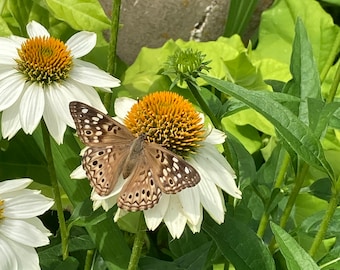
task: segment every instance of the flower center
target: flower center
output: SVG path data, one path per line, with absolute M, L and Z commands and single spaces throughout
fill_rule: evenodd
M 164 92 L 157 92 L 146 96 L 133 106 L 124 121 L 128 129 L 135 135 L 145 134 L 148 141 L 160 144 L 176 154 L 185 157 L 190 153 L 194 153 L 199 146 L 201 141 L 204 140 L 204 135 L 203 124 L 198 112 L 196 112 L 192 104 L 176 93 L 166 91 Z
M 0 220 L 4 218 L 4 214 L 3 216 L 4 210 L 4 200 L 0 200 Z
M 66 45 L 61 41 L 52 37 L 35 37 L 25 41 L 22 45 L 18 52 L 20 59 L 16 59 L 18 70 L 22 72 L 27 78 L 27 80 L 37 82 L 41 84 L 46 85 L 63 80 L 67 79 L 73 63 L 70 51 L 68 50 Z

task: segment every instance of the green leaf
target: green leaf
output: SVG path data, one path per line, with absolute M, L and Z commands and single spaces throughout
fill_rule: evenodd
M 288 270 L 294 270 L 303 269 L 314 270 L 312 269 L 318 270 L 319 268 L 312 258 L 308 254 L 288 233 L 279 226 L 272 222 L 271 221 L 270 225 L 273 232 L 277 243 L 281 252 L 285 258 Z
M 237 269 L 247 270 L 248 269 L 260 269 L 264 270 L 269 269 L 275 269 L 274 261 L 268 249 L 252 230 L 244 224 L 227 215 L 223 224 L 219 225 L 207 215 L 205 215 L 203 226 L 204 231 L 206 231 L 214 241 L 225 258 L 227 258 L 233 265 Z
M 307 99 L 310 98 L 321 100 L 321 91 L 319 75 L 315 62 L 312 49 L 305 29 L 303 23 L 298 17 L 295 29 L 296 34 L 294 38 L 290 69 L 293 77 L 289 85 L 289 90 L 288 94 L 296 96 L 301 98 L 301 102 L 298 105 L 298 113 L 299 119 L 307 125 L 318 115 L 313 111 L 309 114 Z
M 333 62 L 335 59 L 328 59 L 335 56 L 340 50 L 339 44 L 337 40 L 337 36 L 340 31 L 339 27 L 335 25 L 332 18 L 320 5 L 316 0 L 287 0 L 283 1 L 277 1 L 276 4 L 262 14 L 259 35 L 259 43 L 256 49 L 253 53 L 257 59 L 270 58 L 288 64 L 290 63 L 290 57 L 292 49 L 291 45 L 293 41 L 294 33 L 294 25 L 299 16 L 304 23 L 313 49 L 313 55 L 315 56 L 318 69 L 320 73 L 328 61 Z
M 33 1 L 19 0 L 15 1 L 11 0 L 13 1 L 8 1 L 8 7 L 12 15 L 20 26 L 20 29 L 21 35 L 26 35 L 26 26 L 28 22 L 30 16 L 29 15 L 31 10 L 34 3 Z
M 232 96 L 240 100 L 256 111 L 260 113 L 274 125 L 278 133 L 291 148 L 303 159 L 308 163 L 319 168 L 322 168 L 333 178 L 333 172 L 324 155 L 322 147 L 318 139 L 313 135 L 311 130 L 305 125 L 288 109 L 279 103 L 270 98 L 265 92 L 254 91 L 250 91 L 241 87 L 228 82 L 209 77 L 209 76 L 202 74 L 201 77 L 212 86 L 216 88 L 222 92 Z
M 94 0 L 70 0 L 66 1 L 62 0 L 45 0 L 48 6 L 56 18 L 66 22 L 70 25 L 76 30 L 85 30 L 90 31 L 97 32 L 108 29 L 110 26 L 110 22 L 98 1 Z
M 248 53 L 244 51 L 239 54 L 238 56 L 233 59 L 224 62 L 228 71 L 228 80 L 233 82 L 248 89 L 261 90 L 270 89 L 267 84 L 264 83 L 261 73 L 251 62 L 249 58 Z
M 145 257 L 140 259 L 139 266 L 141 270 L 145 269 L 146 270 L 157 270 L 161 269 L 166 270 L 190 270 L 203 269 L 206 262 L 207 256 L 211 246 L 211 242 L 206 242 L 206 243 L 193 250 L 178 258 L 172 262 L 164 261 L 155 258 L 149 257 Z
M 248 24 L 257 5 L 258 1 L 259 0 L 231 0 L 228 14 L 227 19 L 226 28 L 225 26 L 224 36 L 228 37 L 234 34 L 242 34 L 248 25 Z
M 318 212 L 313 215 L 306 218 L 301 224 L 299 231 L 303 232 L 313 237 L 316 235 L 320 228 L 320 225 L 324 217 L 325 213 L 324 209 L 323 211 Z M 329 223 L 326 234 L 324 238 L 328 238 L 335 237 L 339 236 L 340 232 L 340 226 L 339 222 L 340 216 L 340 208 L 337 208 L 335 211 L 333 216 Z

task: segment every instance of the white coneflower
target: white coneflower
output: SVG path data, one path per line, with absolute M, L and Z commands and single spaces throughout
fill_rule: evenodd
M 176 93 L 170 92 L 158 92 L 149 95 L 138 101 L 127 98 L 118 98 L 115 103 L 116 120 L 122 123 L 134 134 L 145 134 L 148 140 L 161 144 L 171 151 L 185 158 L 187 162 L 195 168 L 200 175 L 201 180 L 196 186 L 185 189 L 176 194 L 162 194 L 158 203 L 153 208 L 143 211 L 147 227 L 151 230 L 155 230 L 163 220 L 174 238 L 179 238 L 182 234 L 187 223 L 193 232 L 199 232 L 203 218 L 203 208 L 210 214 L 217 223 L 223 223 L 225 210 L 222 190 L 236 198 L 241 198 L 241 193 L 235 183 L 235 173 L 227 161 L 218 151 L 214 145 L 223 143 L 226 138 L 225 134 L 215 129 L 206 132 L 203 128 L 203 120 L 201 115 L 194 110 L 193 105 Z M 93 190 L 91 197 L 94 202 L 92 206 L 96 209 L 101 206 L 106 210 L 110 209 L 116 202 L 122 188 L 121 179 L 109 195 L 104 197 L 100 196 Z M 86 177 L 82 168 L 78 167 L 71 176 L 75 178 L 82 178 Z M 115 220 L 125 214 L 124 210 L 118 209 Z
M 13 36 L 8 38 L 0 37 L 0 111 L 2 111 L 1 128 L 3 137 L 10 139 L 22 128 L 25 133 L 32 134 L 43 116 L 43 118 L 51 135 L 58 143 L 62 143 L 65 130 L 67 125 L 75 127 L 68 109 L 70 101 L 77 100 L 89 104 L 98 109 L 106 111 L 97 92 L 93 87 L 100 87 L 109 92 L 109 88 L 120 86 L 120 81 L 101 70 L 93 64 L 77 59 L 87 54 L 93 49 L 96 43 L 96 33 L 83 31 L 75 34 L 65 43 L 51 36 L 43 26 L 33 20 L 27 25 L 28 39 Z
M 0 269 L 29 270 L 40 269 L 39 264 L 39 258 L 34 248 L 50 244 L 48 236 L 52 234 L 48 231 L 37 216 L 42 214 L 50 208 L 54 204 L 53 200 L 41 195 L 40 191 L 25 189 L 33 180 L 28 179 L 19 179 L 15 180 L 9 180 L 0 182 Z

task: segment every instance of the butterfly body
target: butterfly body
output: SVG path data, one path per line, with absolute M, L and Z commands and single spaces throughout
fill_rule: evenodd
M 99 111 L 85 104 L 78 102 L 70 102 L 70 111 L 75 123 L 78 135 L 81 141 L 88 147 L 84 153 L 82 160 L 82 165 L 91 184 L 99 196 L 105 196 L 110 194 L 118 181 L 119 177 L 123 177 L 125 181 L 116 204 L 121 208 L 130 211 L 146 210 L 151 208 L 158 203 L 162 193 L 170 194 L 174 194 L 186 188 L 195 186 L 200 181 L 200 177 L 197 171 L 183 159 L 160 145 L 146 140 L 146 135 L 142 134 L 136 137 L 123 125 Z

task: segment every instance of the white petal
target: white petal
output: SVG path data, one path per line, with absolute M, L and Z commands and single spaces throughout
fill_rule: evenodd
M 71 53 L 74 58 L 78 58 L 83 56 L 87 54 L 95 47 L 96 43 L 96 34 L 92 32 L 82 31 L 73 35 L 66 43 L 67 47 L 68 46 L 71 51 Z
M 80 83 L 96 87 L 106 87 L 110 88 L 117 87 L 120 85 L 120 80 L 103 71 L 99 69 L 95 69 L 83 66 L 74 66 L 74 67 L 70 72 L 70 77 L 74 80 Z
M 39 23 L 33 20 L 26 26 L 27 32 L 30 38 L 37 37 L 41 37 L 46 36 L 44 37 L 49 37 L 50 35 L 46 28 Z
M 153 208 L 143 211 L 144 213 L 145 221 L 147 226 L 149 230 L 155 230 L 159 225 L 162 221 L 164 217 L 168 207 L 170 199 L 170 195 L 164 194 L 163 193 L 158 203 Z
M 15 59 L 19 58 L 18 54 L 17 49 L 20 48 L 21 44 L 9 38 L 0 37 L 0 64 L 12 65 L 13 70 L 16 65 L 17 65 L 14 59 Z
M 14 241 L 28 246 L 35 247 L 41 246 L 49 244 L 49 240 L 47 236 L 39 230 L 30 224 L 22 220 L 18 220 L 4 219 L 1 223 L 0 229 L 2 234 Z
M 137 101 L 131 98 L 125 97 L 121 97 L 116 99 L 114 105 L 115 113 L 119 118 L 124 119 L 127 115 L 128 113 L 131 109 L 133 105 L 137 103 Z
M 16 73 L 18 73 L 18 71 L 10 65 L 3 65 L 3 63 L 0 67 L 0 80 L 2 80 L 7 77 L 8 77 Z
M 198 186 L 200 190 L 200 197 L 202 205 L 209 214 L 216 222 L 220 224 L 224 221 L 224 208 L 223 204 L 224 202 L 223 198 L 217 188 L 216 185 L 208 181 L 199 181 Z M 200 176 L 204 177 L 203 178 L 207 176 L 205 174 Z
M 10 245 L 7 243 L 12 240 L 10 240 L 4 237 L 0 234 L 0 269 L 8 269 L 15 270 L 19 269 L 18 262 L 17 263 L 16 249 L 12 249 Z
M 21 125 L 25 133 L 32 134 L 34 130 L 35 130 L 41 119 L 43 114 L 45 103 L 44 92 L 43 88 L 36 83 L 32 83 L 26 90 L 22 97 L 19 110 L 20 112 L 20 119 Z
M 50 231 L 46 228 L 40 219 L 36 217 L 33 218 L 25 219 L 26 222 L 32 225 L 38 229 L 40 231 L 46 236 L 47 236 L 47 237 L 52 235 Z
M 20 120 L 19 109 L 21 100 L 20 96 L 17 101 L 10 107 L 3 111 L 2 116 L 2 121 L 1 125 L 2 135 L 3 137 L 8 139 L 9 140 L 13 137 L 14 137 L 16 133 L 20 130 L 21 126 Z
M 102 102 L 98 93 L 93 87 L 79 83 L 70 79 L 70 84 L 74 86 L 74 96 L 77 97 L 81 97 L 76 99 L 74 99 L 90 105 L 100 111 L 106 114 L 107 114 L 107 111 L 105 107 Z
M 194 224 L 192 223 L 188 220 L 187 224 L 193 233 L 195 233 L 200 232 L 201 226 L 203 219 L 203 209 L 204 208 L 200 207 L 201 211 L 200 218 L 197 222 L 197 223 Z
M 49 95 L 49 91 L 45 91 L 45 106 L 43 116 L 44 121 L 50 134 L 58 144 L 62 144 L 64 135 L 66 129 L 66 125 L 59 116 L 57 112 L 54 109 L 54 105 L 52 99 Z
M 17 73 L 14 74 L 0 81 L 0 97 L 1 95 L 0 104 L 0 111 L 2 111 L 8 108 L 14 104 L 17 101 L 24 89 L 25 84 L 25 80 L 21 74 Z
M 40 270 L 39 261 L 39 259 L 36 251 L 33 247 L 25 246 L 10 240 L 8 240 L 8 243 L 10 247 L 11 245 L 11 249 L 15 251 L 16 259 L 17 264 L 18 262 L 18 270 Z M 7 268 L 12 270 L 14 268 Z
M 70 178 L 73 179 L 83 179 L 87 177 L 86 174 L 85 170 L 83 168 L 81 164 L 80 166 L 79 166 L 70 174 Z
M 194 156 L 190 162 L 201 174 L 202 171 L 206 172 L 207 177 L 206 179 L 213 182 L 220 187 L 229 194 L 236 198 L 241 199 L 242 192 L 238 188 L 234 180 L 236 177 L 234 172 L 230 165 L 222 155 L 218 151 L 213 145 L 205 144 L 200 150 L 198 154 Z
M 35 194 L 32 192 L 31 194 L 23 196 L 19 196 L 11 198 L 12 199 L 5 200 L 6 206 L 4 209 L 4 214 L 7 218 L 18 219 L 25 219 L 34 217 L 40 215 L 44 213 L 51 208 L 54 203 L 53 200 L 46 197 L 40 194 Z
M 171 196 L 169 206 L 164 218 L 164 222 L 168 228 L 168 229 L 170 233 L 173 238 L 180 238 L 184 230 L 187 220 L 187 218 L 182 214 L 181 209 L 181 205 L 177 197 L 178 196 Z
M 187 188 L 178 193 L 178 196 L 180 201 L 183 208 L 184 215 L 188 218 L 188 222 L 193 223 L 191 224 L 196 224 L 199 222 L 201 214 L 201 208 L 200 199 L 199 188 L 196 186 L 191 188 Z
M 45 95 L 47 100 L 50 105 L 50 110 L 51 114 L 54 114 L 54 117 L 58 117 L 60 120 L 59 125 L 60 127 L 62 122 L 73 128 L 75 128 L 74 123 L 69 111 L 69 102 L 76 100 L 72 91 L 72 87 L 70 90 L 67 82 L 62 83 L 64 84 L 56 83 L 45 89 Z M 53 127 L 56 129 L 58 127 Z
M 0 194 L 2 194 L 15 191 L 24 189 L 26 187 L 31 183 L 34 181 L 28 178 L 23 178 L 21 179 L 8 180 L 0 182 Z
M 205 140 L 205 142 L 213 144 L 220 144 L 224 143 L 224 142 L 226 138 L 226 134 L 223 132 L 217 129 L 208 126 L 208 135 Z

